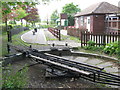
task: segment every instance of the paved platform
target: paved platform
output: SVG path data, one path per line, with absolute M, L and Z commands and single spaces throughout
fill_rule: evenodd
M 65 46 L 66 42 L 68 45 L 68 46 L 73 47 L 79 47 L 82 45 L 80 43 L 76 43 L 73 41 L 66 40 L 64 41 L 55 40 L 53 41 L 47 41 L 46 39 L 46 35 L 48 37 L 49 35 L 49 37 L 54 39 L 57 37 L 55 37 L 46 29 L 38 29 L 38 30 L 35 34 L 34 36 L 32 31 L 34 30 L 32 30 L 22 35 L 21 38 L 24 42 L 31 43 L 36 43 L 41 44 L 52 45 L 54 43 L 57 47 L 57 45 L 61 46 Z M 65 30 L 61 30 L 61 34 L 66 35 L 67 35 L 67 31 Z
M 32 30 L 22 35 L 21 38 L 24 42 L 31 43 L 45 44 L 47 44 L 46 38 L 44 34 L 44 31 L 42 29 L 38 29 L 36 33 L 35 34 L 34 36 L 32 31 L 34 30 Z
M 60 40 L 47 41 L 47 44 L 50 45 L 54 43 L 56 45 L 65 46 L 66 42 L 68 45 L 68 46 L 73 47 L 81 47 L 81 43 L 78 43 L 73 40 L 71 40 L 65 39 L 67 40 L 58 41 Z M 53 36 L 48 30 L 44 30 L 45 36 L 47 36 L 47 37 L 55 39 L 56 37 Z M 67 34 L 67 30 L 61 30 L 61 34 L 65 36 L 69 36 Z

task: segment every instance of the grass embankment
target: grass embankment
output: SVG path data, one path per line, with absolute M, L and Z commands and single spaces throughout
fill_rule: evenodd
M 21 35 L 22 35 L 30 30 L 26 30 L 28 31 L 24 31 L 16 35 L 13 35 L 12 38 L 12 44 L 15 45 L 21 45 L 25 46 L 36 45 L 44 46 L 46 45 L 42 45 L 37 43 L 27 43 L 22 40 L 21 39 Z
M 119 56 L 115 54 L 110 54 L 112 55 L 108 54 L 105 54 L 102 48 L 96 48 L 90 49 L 88 50 L 83 47 L 77 47 L 72 49 L 76 50 L 74 51 L 78 51 L 87 53 L 91 53 L 101 55 L 103 55 L 116 58 L 120 59 L 120 57 Z
M 1 50 L 0 55 L 3 56 L 8 54 L 7 47 L 8 40 L 7 35 L 7 33 L 6 32 L 2 32 L 2 34 L 0 34 L 0 38 L 2 42 L 2 45 L 0 45 L 1 47 L 0 48 Z M 12 44 L 15 45 L 20 45 L 29 46 L 31 44 L 26 43 L 21 40 L 21 35 L 29 31 L 29 30 L 25 31 L 24 31 L 16 35 L 13 35 L 12 38 Z
M 73 41 L 77 43 L 80 43 L 82 41 L 78 40 L 80 39 L 76 37 L 63 35 L 61 33 L 61 41 L 68 41 L 66 40 L 70 41 L 69 40 Z M 57 38 L 53 38 L 46 35 L 46 40 L 49 41 L 57 41 L 59 39 Z
M 29 31 L 30 30 L 25 30 L 27 31 L 24 31 L 18 34 L 12 36 L 12 44 L 15 45 L 20 45 L 28 46 L 32 45 L 21 40 L 21 35 Z
M 68 36 L 65 35 L 61 35 L 61 40 L 64 40 L 62 41 L 67 40 L 71 40 L 77 42 L 75 43 L 80 43 L 81 42 L 79 38 L 71 36 L 66 35 Z
M 21 39 L 21 35 L 22 35 L 30 30 L 26 30 L 26 31 L 21 32 L 18 34 L 12 36 L 12 45 L 21 46 L 26 46 L 35 45 L 46 46 L 44 45 L 33 43 L 27 43 L 22 40 Z M 2 46 L 2 50 L 1 55 L 4 56 L 4 55 L 8 54 L 7 49 L 7 42 L 8 38 L 7 37 L 7 33 L 6 32 L 0 36 L 3 38 Z

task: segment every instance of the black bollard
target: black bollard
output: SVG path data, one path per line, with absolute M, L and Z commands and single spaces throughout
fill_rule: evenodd
M 30 45 L 30 49 L 32 49 L 32 45 Z
M 66 44 L 65 42 L 65 46 L 68 46 L 67 42 Z
M 55 45 L 53 42 L 52 46 L 54 47 Z

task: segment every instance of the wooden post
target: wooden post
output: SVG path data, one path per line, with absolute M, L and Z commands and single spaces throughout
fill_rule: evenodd
M 113 38 L 112 42 L 114 42 L 115 36 L 113 35 L 115 35 L 113 31 L 112 36 L 112 40 Z
M 32 45 L 28 46 L 31 48 L 29 49 L 32 49 Z
M 60 41 L 61 41 L 61 37 L 60 30 L 58 28 L 59 34 L 58 32 L 59 36 L 58 34 L 59 40 Z
M 81 33 L 81 47 L 83 47 L 82 44 L 82 30 Z
M 103 43 L 104 47 L 106 44 L 106 38 L 104 37 L 106 37 L 104 33 L 103 35 Z
M 10 45 L 8 43 L 7 46 L 8 53 L 10 53 Z
M 10 40 L 10 34 L 8 29 L 7 31 L 8 43 Z
M 10 41 L 12 44 L 12 38 L 11 31 L 10 29 L 9 34 Z

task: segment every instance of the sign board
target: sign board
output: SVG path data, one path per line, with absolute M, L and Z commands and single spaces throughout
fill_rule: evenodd
M 67 19 L 68 17 L 66 13 L 61 13 L 60 15 L 60 19 Z

